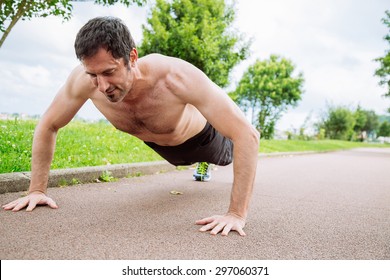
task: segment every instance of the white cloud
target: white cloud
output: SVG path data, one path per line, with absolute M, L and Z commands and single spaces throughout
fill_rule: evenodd
M 24 81 L 25 83 L 35 87 L 46 87 L 50 85 L 50 72 L 45 68 L 40 65 L 34 66 L 30 66 L 24 65 L 19 68 L 19 71 L 20 79 Z

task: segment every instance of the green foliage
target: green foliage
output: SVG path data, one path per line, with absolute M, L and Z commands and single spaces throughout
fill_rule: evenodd
M 44 0 L 6 0 L 0 2 L 0 29 L 3 33 L 0 43 L 0 48 L 10 32 L 19 19 L 26 20 L 35 17 L 46 17 L 52 15 L 61 17 L 65 20 L 69 20 L 71 18 L 73 6 L 70 0 L 52 0 L 48 1 Z M 108 6 L 117 3 L 121 3 L 128 6 L 134 3 L 141 5 L 145 4 L 147 0 L 95 0 L 94 3 Z
M 233 30 L 231 26 L 235 15 L 234 5 L 226 5 L 224 0 L 175 0 L 171 1 L 157 0 L 147 21 L 148 25 L 143 25 L 143 41 L 139 48 L 140 56 L 152 53 L 158 53 L 183 59 L 191 63 L 200 69 L 212 80 L 221 87 L 226 87 L 229 83 L 229 74 L 233 67 L 248 56 L 250 43 L 245 41 L 238 31 Z
M 366 122 L 362 129 L 364 131 L 365 131 L 370 134 L 374 133 L 378 128 L 379 126 L 379 121 L 378 117 L 375 112 L 376 111 L 370 110 L 363 110 L 363 111 L 366 116 Z
M 317 139 L 320 140 L 324 140 L 325 138 L 325 130 L 324 128 L 320 128 L 317 134 Z
M 364 140 L 363 134 L 364 132 L 370 135 L 374 134 L 377 130 L 379 126 L 379 119 L 375 112 L 371 110 L 364 110 L 360 108 L 360 106 L 359 105 L 354 114 L 355 121 L 354 130 L 357 134 L 357 138 L 362 141 Z
M 383 57 L 378 58 L 374 60 L 380 63 L 380 67 L 376 69 L 375 74 L 377 76 L 381 79 L 380 80 L 379 84 L 383 86 L 387 86 L 387 91 L 385 94 L 386 97 L 390 97 L 390 48 L 385 54 Z M 386 16 L 382 19 L 383 24 L 389 29 L 389 32 L 386 36 L 385 34 L 384 41 L 385 39 L 390 46 L 390 10 L 385 11 Z M 390 112 L 390 107 L 389 110 Z
M 329 107 L 328 110 L 327 115 L 325 119 L 322 124 L 322 126 L 325 130 L 325 136 L 331 139 L 348 140 L 352 140 L 354 133 L 354 127 L 356 122 L 353 113 L 346 107 L 339 106 L 337 107 Z
M 390 135 L 390 122 L 384 121 L 386 122 L 382 122 L 379 128 L 378 135 L 379 136 L 389 137 Z
M 81 181 L 80 180 L 76 178 L 72 178 L 71 183 L 71 185 L 76 185 L 81 184 Z
M 58 184 L 60 187 L 71 186 L 82 184 L 82 182 L 77 178 L 73 178 L 69 181 L 65 180 L 67 179 L 61 178 L 58 183 Z
M 258 60 L 246 70 L 235 91 L 229 94 L 235 100 L 244 111 L 252 111 L 252 124 L 256 126 L 261 132 L 261 137 L 268 139 L 273 137 L 275 125 L 281 116 L 289 107 L 296 106 L 298 102 L 301 98 L 304 79 L 301 72 L 297 76 L 293 76 L 295 67 L 291 61 L 276 55 L 271 55 L 270 59 L 262 61 Z
M 328 106 L 327 110 L 324 114 L 321 121 L 317 126 L 318 130 L 323 129 L 325 132 L 325 137 L 330 139 L 351 140 L 358 140 L 362 141 L 365 140 L 366 135 L 374 135 L 378 129 L 379 123 L 379 118 L 373 110 L 364 110 L 359 105 L 355 111 L 343 106 Z
M 365 126 L 366 126 L 367 120 L 367 115 L 364 110 L 363 111 L 359 105 L 358 107 L 354 114 L 355 120 L 354 130 L 355 132 L 359 132 L 363 131 Z
M 138 4 L 136 5 L 141 6 L 143 5 L 148 1 L 146 0 L 94 0 L 94 3 L 97 4 L 101 4 L 105 6 L 108 6 L 113 5 L 117 3 L 121 3 L 128 7 L 133 3 Z
M 31 1 L 25 0 L 8 0 L 0 2 L 0 29 L 2 32 L 6 32 L 5 24 L 7 20 L 11 20 L 18 17 L 24 19 L 30 19 L 34 17 L 46 17 L 50 15 L 59 16 L 63 17 L 66 20 L 70 19 L 72 10 L 72 5 L 69 1 L 57 0 L 46 1 L 42 0 Z
M 113 177 L 111 172 L 106 170 L 102 174 L 99 178 L 100 181 L 105 182 L 111 182 L 116 181 L 118 180 L 114 177 Z

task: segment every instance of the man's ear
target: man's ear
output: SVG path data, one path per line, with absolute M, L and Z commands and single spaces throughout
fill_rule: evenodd
M 135 64 L 138 59 L 138 52 L 136 48 L 133 48 L 130 53 L 130 59 L 129 61 L 131 66 L 135 66 Z

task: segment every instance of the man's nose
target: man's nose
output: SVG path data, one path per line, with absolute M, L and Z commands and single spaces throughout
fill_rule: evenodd
M 98 75 L 97 80 L 98 85 L 97 85 L 100 92 L 105 93 L 108 88 L 109 88 L 109 84 L 107 80 L 103 77 Z

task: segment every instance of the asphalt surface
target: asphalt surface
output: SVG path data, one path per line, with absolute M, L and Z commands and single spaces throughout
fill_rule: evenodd
M 233 231 L 228 237 L 216 236 L 199 232 L 195 220 L 216 214 L 223 214 L 228 207 L 232 178 L 232 166 L 220 167 L 212 173 L 212 181 L 206 183 L 192 182 L 192 170 L 176 171 L 155 175 L 124 179 L 111 183 L 98 183 L 49 189 L 49 194 L 58 204 L 60 208 L 56 210 L 41 206 L 29 214 L 24 211 L 14 213 L 0 209 L 0 259 L 131 259 L 306 259 L 359 259 L 390 260 L 390 149 L 356 149 L 356 150 L 286 157 L 262 158 L 259 162 L 255 187 L 245 231 L 248 236 L 242 237 Z M 0 195 L 1 205 L 19 197 L 23 193 L 8 193 Z M 172 195 L 170 191 L 180 191 L 182 195 Z

